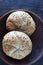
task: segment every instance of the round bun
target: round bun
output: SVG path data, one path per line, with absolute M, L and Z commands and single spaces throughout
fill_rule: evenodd
M 14 30 L 18 31 L 16 30 L 24 32 L 30 36 L 35 30 L 36 28 L 35 22 L 34 21 L 30 14 L 24 11 L 18 11 L 11 13 L 7 19 L 6 23 L 6 27 L 8 31 Z
M 8 33 L 4 36 L 4 37 L 2 41 L 2 45 L 4 53 L 12 58 L 17 59 L 22 59 L 31 53 L 32 49 L 32 44 L 31 40 L 28 36 L 28 35 L 22 32 L 16 31 L 12 31 Z

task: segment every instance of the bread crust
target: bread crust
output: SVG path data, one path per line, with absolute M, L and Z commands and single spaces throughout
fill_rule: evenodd
M 20 31 L 21 31 L 29 35 L 29 36 L 32 35 L 36 28 L 36 26 L 35 22 L 29 13 L 28 13 L 24 11 L 18 11 L 11 13 L 7 19 L 6 23 L 6 27 L 8 31 L 16 30 L 17 32 L 17 30 Z
M 28 35 L 22 32 L 16 31 L 12 31 L 8 33 L 3 37 L 2 43 L 3 51 L 4 53 L 12 58 L 16 59 L 20 59 L 19 60 L 24 58 L 31 53 L 32 49 L 32 42 Z

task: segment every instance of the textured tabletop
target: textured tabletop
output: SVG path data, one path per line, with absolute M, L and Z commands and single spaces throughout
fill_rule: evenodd
M 16 9 L 27 9 L 31 11 L 32 11 L 38 15 L 43 19 L 43 0 L 0 0 L 0 16 L 1 16 L 5 13 L 11 10 Z M 40 61 L 39 59 L 35 64 L 32 65 L 43 65 L 43 57 L 41 59 L 40 57 Z M 1 60 L 0 61 L 0 65 L 9 65 L 7 64 Z
M 39 15 L 43 20 L 43 0 L 0 0 L 0 16 L 9 11 L 15 9 L 27 9 L 32 11 Z

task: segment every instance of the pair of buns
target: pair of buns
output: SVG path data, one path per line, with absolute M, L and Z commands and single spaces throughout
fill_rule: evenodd
M 35 31 L 36 27 L 35 23 L 33 19 L 27 12 L 24 12 L 24 11 L 17 11 L 10 14 L 9 17 L 7 18 L 7 21 L 6 21 L 6 27 L 8 31 L 12 31 L 6 34 L 3 39 L 2 42 L 3 43 L 2 46 L 3 46 L 3 50 L 5 54 L 15 59 L 22 59 L 31 53 L 32 50 L 32 42 L 31 39 L 29 37 L 31 34 L 33 34 L 34 31 Z M 29 34 L 27 35 L 27 34 Z M 30 35 L 28 36 L 28 35 Z

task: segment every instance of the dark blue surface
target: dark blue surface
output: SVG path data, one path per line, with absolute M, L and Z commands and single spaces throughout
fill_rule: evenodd
M 18 8 L 23 9 L 28 9 L 36 13 L 37 14 L 43 19 L 43 0 L 0 0 L 0 16 L 6 12 L 7 12 L 13 9 L 20 9 Z
M 38 15 L 43 19 L 43 0 L 0 0 L 0 16 L 1 16 L 5 13 L 11 10 L 16 9 L 26 9 L 30 10 L 34 12 Z M 41 57 L 39 61 L 38 61 L 34 64 L 32 65 L 43 65 L 43 56 L 42 59 Z M 5 63 L 1 60 L 0 61 L 0 65 L 9 65 Z

